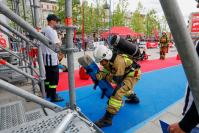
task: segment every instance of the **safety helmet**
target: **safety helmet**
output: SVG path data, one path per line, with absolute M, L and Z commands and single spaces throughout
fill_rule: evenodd
M 96 62 L 99 62 L 103 60 L 103 59 L 110 60 L 111 59 L 113 54 L 111 50 L 107 47 L 103 45 L 99 45 L 94 51 L 93 55 L 95 59 Z

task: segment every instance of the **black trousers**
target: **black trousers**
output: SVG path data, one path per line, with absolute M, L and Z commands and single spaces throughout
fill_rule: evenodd
M 54 99 L 56 98 L 56 89 L 58 84 L 59 78 L 59 70 L 58 65 L 54 66 L 45 66 L 46 74 L 45 87 L 47 95 L 47 97 L 51 97 L 49 98 Z

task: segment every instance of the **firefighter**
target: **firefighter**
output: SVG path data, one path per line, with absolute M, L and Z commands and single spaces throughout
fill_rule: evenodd
M 122 99 L 125 95 L 127 99 L 124 101 L 127 103 L 131 103 L 135 104 L 139 103 L 139 99 L 133 91 L 133 89 L 135 85 L 139 79 L 141 74 L 140 67 L 140 66 L 126 55 L 124 54 L 118 54 L 114 53 L 104 45 L 100 45 L 95 49 L 94 53 L 94 57 L 96 61 L 101 63 L 99 64 L 103 66 L 103 70 L 98 72 L 96 75 L 96 79 L 98 80 L 105 79 L 109 81 L 109 82 L 116 83 L 116 87 L 112 95 L 109 99 L 108 102 L 108 106 L 105 115 L 99 120 L 95 123 L 100 128 L 113 125 L 112 124 L 112 120 L 113 116 L 117 113 L 122 106 L 124 104 L 123 103 Z
M 166 53 L 168 53 L 168 44 L 169 40 L 168 42 L 168 36 L 167 38 L 166 32 L 162 32 L 162 36 L 159 41 L 160 49 L 160 59 L 163 60 L 165 59 Z

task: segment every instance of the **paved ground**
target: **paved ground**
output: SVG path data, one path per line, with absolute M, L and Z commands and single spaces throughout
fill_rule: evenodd
M 182 119 L 182 111 L 184 104 L 184 99 L 182 99 L 180 100 L 172 105 L 172 106 L 169 107 L 164 111 L 150 120 L 145 124 L 139 128 L 137 129 L 135 133 L 162 133 L 162 130 L 161 129 L 159 120 L 161 120 L 167 123 L 171 124 L 177 122 Z
M 160 125 L 159 120 L 163 120 L 165 122 L 170 124 L 173 123 L 178 122 L 182 117 L 182 111 L 184 104 L 184 98 L 183 98 L 166 109 L 164 111 L 153 118 L 151 118 L 147 123 L 143 124 L 144 125 L 137 129 L 135 133 L 162 133 L 162 131 Z M 149 59 L 157 59 L 158 57 L 158 49 L 153 49 L 155 50 L 149 50 L 147 51 L 149 55 L 151 52 L 152 56 L 149 56 Z M 177 55 L 177 52 L 175 48 L 171 48 L 169 51 L 169 55 L 168 53 L 167 57 L 173 57 Z
M 159 120 L 163 120 L 168 123 L 173 123 L 179 121 L 182 117 L 182 113 L 183 103 L 183 99 L 182 99 L 158 115 L 154 118 L 152 118 L 149 122 L 145 124 L 136 131 L 136 133 L 160 133 L 162 132 L 160 127 Z M 146 52 L 149 56 L 149 60 L 159 59 L 159 49 L 147 49 Z M 81 52 L 75 53 L 74 59 L 75 61 L 75 68 L 77 69 L 79 66 L 77 59 L 83 55 L 86 54 L 90 55 L 92 58 L 92 51 L 87 51 L 85 52 Z M 177 51 L 175 47 L 169 49 L 169 54 L 168 52 L 167 57 L 175 57 L 177 55 Z
M 176 103 L 168 108 L 164 111 L 155 117 L 150 120 L 145 124 L 139 128 L 137 129 L 136 133 L 162 133 L 159 122 L 159 120 L 163 120 L 168 123 L 171 123 L 169 124 L 179 121 L 182 117 L 182 113 L 183 103 L 183 99 L 182 99 Z M 149 56 L 149 60 L 159 59 L 159 49 L 147 49 L 146 52 Z M 75 53 L 74 57 L 75 63 L 75 68 L 77 69 L 79 66 L 77 59 L 83 55 L 86 54 L 90 55 L 92 58 L 92 51 L 88 51 L 84 52 L 81 52 Z M 169 49 L 169 54 L 168 52 L 167 57 L 175 57 L 177 55 L 177 51 L 175 47 Z

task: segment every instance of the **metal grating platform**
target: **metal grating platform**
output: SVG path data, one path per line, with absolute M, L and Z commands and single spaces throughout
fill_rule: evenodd
M 69 110 L 64 110 L 64 111 L 57 113 L 53 115 L 44 117 L 40 119 L 35 120 L 30 122 L 25 123 L 17 127 L 12 128 L 5 130 L 4 130 L 1 132 L 0 133 L 49 133 L 53 131 L 60 123 L 67 114 L 72 112 Z M 75 116 L 75 117 L 70 123 L 68 126 L 67 131 L 66 129 L 65 133 L 97 133 L 97 131 L 92 125 L 88 124 L 91 123 L 91 122 L 87 120 L 86 121 L 82 120 L 86 118 L 81 119 L 77 116 Z
M 42 109 L 38 109 L 28 112 L 25 113 L 26 121 L 27 122 L 28 122 L 39 119 L 45 116 L 45 115 Z
M 14 82 L 23 81 L 21 82 L 27 81 L 25 79 L 27 78 L 23 75 L 18 73 L 13 70 L 2 70 L 2 72 L 0 68 L 0 79 L 2 79 L 10 83 Z
M 18 102 L 15 102 L 3 105 L 0 106 L 0 130 L 6 129 L 9 128 L 14 127 L 23 123 L 27 120 L 25 120 L 24 109 L 21 101 L 16 101 Z

